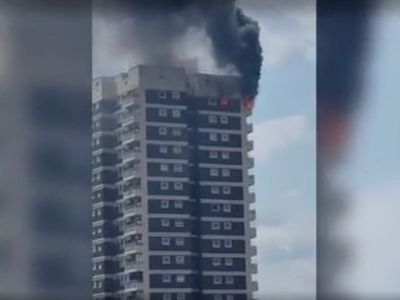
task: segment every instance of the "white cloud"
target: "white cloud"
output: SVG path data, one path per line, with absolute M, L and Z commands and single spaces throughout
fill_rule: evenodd
M 264 162 L 269 160 L 275 153 L 285 149 L 290 146 L 300 141 L 305 136 L 305 120 L 304 116 L 296 116 L 289 116 L 268 120 L 255 125 L 254 133 L 252 134 L 252 138 L 255 144 L 254 149 L 254 156 L 257 162 Z
M 348 211 L 347 220 L 343 225 L 343 230 L 350 236 L 349 246 L 354 254 L 353 259 L 345 273 L 347 275 L 343 280 L 343 286 L 345 290 L 351 293 L 357 293 L 370 296 L 378 296 L 382 297 L 396 295 L 400 294 L 400 287 L 398 283 L 398 278 L 400 278 L 400 236 L 398 230 L 400 227 L 399 213 L 400 209 L 400 179 L 388 181 L 372 187 L 368 187 L 355 193 L 353 207 Z
M 246 12 L 260 23 L 261 34 L 261 43 L 264 50 L 264 61 L 266 65 L 270 67 L 280 65 L 291 60 L 301 58 L 311 62 L 315 62 L 316 56 L 316 14 L 315 1 L 298 1 L 296 5 L 288 6 L 288 3 L 278 2 L 272 5 L 271 2 L 258 3 L 256 6 L 248 4 Z M 242 5 L 246 8 L 246 3 Z
M 315 218 L 311 217 L 307 218 L 303 217 L 301 218 L 295 218 L 282 225 L 274 226 L 267 224 L 258 227 L 257 245 L 259 250 L 258 260 L 259 262 L 259 292 L 260 298 L 265 297 L 274 297 L 281 298 L 294 296 L 312 299 L 315 291 L 316 268 L 315 255 Z

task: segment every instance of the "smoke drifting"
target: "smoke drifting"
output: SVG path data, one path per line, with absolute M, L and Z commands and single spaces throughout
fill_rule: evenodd
M 245 15 L 243 11 L 236 6 L 235 0 L 135 0 L 110 1 L 102 0 L 95 2 L 95 8 L 97 13 L 117 26 L 118 36 L 116 47 L 123 53 L 134 51 L 143 63 L 149 63 L 163 65 L 168 65 L 181 62 L 183 55 L 182 41 L 192 32 L 202 32 L 210 42 L 210 56 L 214 61 L 216 66 L 221 69 L 234 71 L 242 77 L 242 93 L 248 97 L 253 98 L 257 95 L 262 60 L 262 50 L 259 40 L 259 27 L 257 22 Z

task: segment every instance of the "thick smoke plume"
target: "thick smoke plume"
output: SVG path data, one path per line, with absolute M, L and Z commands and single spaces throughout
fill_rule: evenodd
M 242 91 L 245 96 L 253 98 L 257 95 L 262 59 L 262 50 L 259 40 L 259 27 L 257 22 L 245 15 L 243 11 L 237 7 L 234 0 L 134 0 L 110 1 L 102 0 L 95 2 L 97 12 L 118 27 L 118 47 L 124 51 L 135 51 L 142 62 L 165 65 L 179 62 L 182 57 L 181 41 L 191 32 L 203 32 L 210 41 L 210 55 L 219 69 L 232 69 L 242 77 Z

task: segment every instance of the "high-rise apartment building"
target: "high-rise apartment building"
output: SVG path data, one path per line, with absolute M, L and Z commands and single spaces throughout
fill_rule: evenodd
M 249 102 L 244 101 L 239 88 L 239 78 L 232 76 L 220 76 L 190 73 L 183 68 L 139 65 L 117 76 L 96 78 L 93 82 L 93 166 L 92 173 L 93 196 L 93 299 L 131 299 L 176 300 L 202 299 L 211 300 L 238 300 L 253 299 L 253 292 L 258 288 L 253 276 L 258 270 L 252 258 L 257 252 L 251 241 L 256 235 L 251 223 L 255 218 L 254 204 L 255 196 L 250 187 L 254 184 L 254 176 L 248 173 L 255 163 L 248 153 L 254 146 L 247 136 L 253 129 L 247 118 L 251 113 Z

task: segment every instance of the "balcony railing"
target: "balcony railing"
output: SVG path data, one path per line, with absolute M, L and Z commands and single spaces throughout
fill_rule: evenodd
M 138 176 L 139 170 L 138 168 L 133 167 L 131 168 L 123 169 L 122 174 L 125 177 L 133 177 Z
M 139 282 L 135 281 L 131 281 L 129 282 L 125 282 L 124 285 L 125 289 L 128 290 L 135 290 L 139 289 Z
M 140 149 L 131 149 L 123 151 L 122 156 L 122 158 L 126 160 L 129 159 L 138 159 L 140 154 Z
M 252 151 L 254 148 L 254 142 L 252 141 L 247 141 L 246 147 L 247 151 Z
M 256 211 L 254 210 L 250 210 L 249 217 L 250 221 L 254 221 L 256 218 Z
M 132 204 L 134 205 L 125 205 L 124 207 L 124 211 L 123 209 L 124 214 L 136 214 L 140 213 L 140 211 L 142 207 L 141 205 L 136 205 Z
M 126 188 L 123 192 L 123 198 L 139 197 L 141 195 L 141 191 L 139 186 L 135 187 Z
M 142 228 L 142 224 L 137 223 L 133 223 L 127 224 L 125 222 L 124 227 L 125 233 L 138 232 L 140 232 Z
M 129 243 L 128 243 L 124 245 L 124 249 L 127 253 L 129 251 L 135 251 L 139 249 L 137 248 L 141 246 L 141 245 L 137 243 L 133 242 Z
M 255 183 L 255 176 L 254 175 L 250 175 L 249 178 L 249 186 L 253 186 Z
M 247 133 L 252 133 L 253 131 L 253 124 L 251 123 L 247 123 L 246 125 L 246 129 Z
M 124 95 L 126 96 L 121 96 L 119 101 L 121 106 L 128 106 L 134 104 L 134 105 L 138 105 L 140 104 L 140 100 L 139 95 Z
M 249 197 L 249 202 L 252 203 L 256 202 L 255 201 L 255 194 L 254 193 L 250 193 L 248 199 Z
M 252 157 L 248 157 L 248 161 L 247 165 L 249 169 L 255 168 L 254 167 L 254 158 Z
M 122 141 L 125 142 L 129 140 L 138 140 L 140 139 L 139 132 L 138 130 L 128 130 L 130 131 L 122 132 L 121 137 Z

